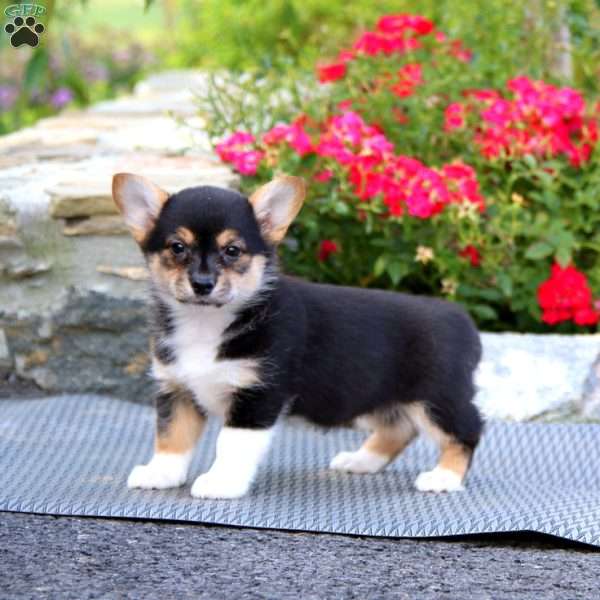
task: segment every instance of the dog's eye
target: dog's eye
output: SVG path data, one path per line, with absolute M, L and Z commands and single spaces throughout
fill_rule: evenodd
M 175 255 L 179 255 L 183 254 L 185 250 L 185 245 L 180 242 L 176 241 L 171 243 L 171 250 Z
M 240 248 L 236 246 L 231 245 L 226 247 L 225 248 L 224 252 L 227 257 L 232 258 L 237 258 L 240 256 L 241 252 Z

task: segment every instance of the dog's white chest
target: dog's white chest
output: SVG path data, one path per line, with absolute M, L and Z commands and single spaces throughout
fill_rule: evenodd
M 167 340 L 174 352 L 175 360 L 167 364 L 154 365 L 154 373 L 157 378 L 174 381 L 187 388 L 193 393 L 197 403 L 209 413 L 224 415 L 227 411 L 232 394 L 236 389 L 250 386 L 258 381 L 257 361 L 253 359 L 238 359 L 232 360 L 219 358 L 218 353 L 223 340 L 223 334 L 235 317 L 228 310 L 209 307 L 195 307 L 177 312 L 174 321 L 174 332 Z

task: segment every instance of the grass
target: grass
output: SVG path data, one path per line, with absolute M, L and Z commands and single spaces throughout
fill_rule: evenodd
M 108 28 L 112 30 L 116 29 L 129 34 L 132 39 L 137 39 L 143 42 L 152 42 L 165 35 L 165 16 L 162 2 L 155 2 L 145 11 L 143 0 L 87 0 L 83 2 L 78 2 L 71 0 L 63 0 L 58 3 L 59 18 L 53 20 L 51 27 L 56 28 L 58 32 L 64 32 L 75 31 L 79 33 L 97 36 L 101 32 Z

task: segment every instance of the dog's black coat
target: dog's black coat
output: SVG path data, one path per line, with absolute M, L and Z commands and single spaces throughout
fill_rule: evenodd
M 260 384 L 236 391 L 227 419 L 229 426 L 252 428 L 270 427 L 285 409 L 324 427 L 345 424 L 362 415 L 378 415 L 379 420 L 393 419 L 398 406 L 409 403 L 422 403 L 431 421 L 466 447 L 475 448 L 481 432 L 482 421 L 472 401 L 474 396 L 473 373 L 481 354 L 479 335 L 472 321 L 459 306 L 445 301 L 390 292 L 316 284 L 280 275 L 272 285 L 261 291 L 257 300 L 241 310 L 226 332 L 218 354 L 221 359 L 260 358 Z M 204 187 L 185 190 L 167 200 L 154 229 L 150 233 L 142 249 L 148 254 L 162 250 L 169 233 L 183 224 L 207 242 L 202 251 L 210 255 L 210 242 L 222 229 L 235 228 L 243 234 L 249 253 L 265 255 L 270 270 L 276 267 L 275 249 L 263 238 L 248 199 L 238 194 L 214 188 Z M 160 333 L 174 327 L 167 306 L 155 298 L 154 330 Z M 160 338 L 155 350 L 159 359 L 168 362 L 174 350 L 160 345 Z
M 245 417 L 244 403 L 240 401 L 235 420 L 248 426 L 266 425 L 282 409 L 286 399 L 293 398 L 291 412 L 320 425 L 332 426 L 350 422 L 358 416 L 392 409 L 399 403 L 423 402 L 432 420 L 442 429 L 470 447 L 476 445 L 481 429 L 481 419 L 473 404 L 473 372 L 480 359 L 481 350 L 478 334 L 471 320 L 458 306 L 439 300 L 383 291 L 314 284 L 290 277 L 281 277 L 276 286 L 260 305 L 244 312 L 232 326 L 233 331 L 244 322 L 254 319 L 252 329 L 245 329 L 222 346 L 220 352 L 225 359 L 256 355 L 267 359 L 263 380 L 265 384 L 260 402 L 251 402 L 252 406 L 270 407 L 264 416 L 260 413 Z

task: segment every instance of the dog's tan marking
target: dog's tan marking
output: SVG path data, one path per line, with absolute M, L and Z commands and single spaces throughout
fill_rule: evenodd
M 277 177 L 254 192 L 249 200 L 252 205 L 256 218 L 266 239 L 275 244 L 279 243 L 284 238 L 288 228 L 302 207 L 305 195 L 305 183 L 301 178 L 284 175 Z
M 172 295 L 179 299 L 192 298 L 194 294 L 190 284 L 185 265 L 177 263 L 170 250 L 166 249 L 159 254 L 153 254 L 148 257 L 148 268 L 152 282 L 159 290 Z
M 233 268 L 224 270 L 222 277 L 228 279 L 228 284 L 239 293 L 243 294 L 246 297 L 250 297 L 260 288 L 263 281 L 263 276 L 267 258 L 262 255 L 242 255 L 238 260 Z
M 437 466 L 446 469 L 455 473 L 463 480 L 469 468 L 473 451 L 456 441 L 448 441 L 446 445 L 442 446 L 440 458 Z
M 182 454 L 193 449 L 203 431 L 206 420 L 200 413 L 189 396 L 184 392 L 178 392 L 173 401 L 172 413 L 167 421 L 156 433 L 155 448 L 156 452 L 178 454 Z
M 193 245 L 196 241 L 196 238 L 193 232 L 189 229 L 185 227 L 179 227 L 176 231 L 177 237 L 183 242 L 189 246 Z
M 431 438 L 438 443 L 440 450 L 440 456 L 437 467 L 443 468 L 453 472 L 463 480 L 469 468 L 473 452 L 472 450 L 441 429 L 438 425 L 434 423 L 427 413 L 422 403 L 411 405 L 409 414 L 416 424 L 426 431 Z
M 378 428 L 370 435 L 364 443 L 361 448 L 385 457 L 391 461 L 403 451 L 411 442 L 415 437 L 417 433 L 415 428 L 405 426 L 397 427 L 393 427 Z
M 239 232 L 235 229 L 229 229 L 224 230 L 216 236 L 216 242 L 220 248 L 236 243 L 242 250 L 246 250 L 245 244 Z

